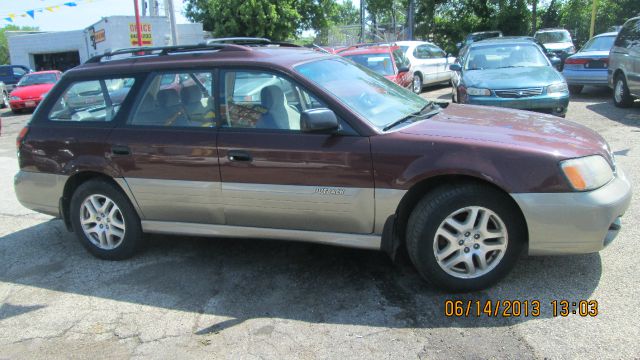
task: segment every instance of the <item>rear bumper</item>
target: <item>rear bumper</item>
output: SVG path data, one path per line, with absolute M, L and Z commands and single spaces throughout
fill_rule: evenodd
M 511 194 L 524 214 L 527 223 L 529 234 L 529 255 L 551 255 L 580 254 L 598 252 L 613 241 L 620 228 L 620 218 L 629 206 L 632 193 L 630 184 L 620 168 L 616 177 L 606 185 L 598 189 L 587 192 L 561 193 L 539 193 Z
M 604 86 L 608 86 L 608 78 L 607 69 L 589 70 L 572 70 L 565 67 L 562 73 L 566 80 L 569 85 L 585 85 Z
M 524 98 L 502 98 L 495 96 L 479 97 L 469 96 L 467 102 L 468 104 L 492 106 L 535 111 L 539 111 L 556 115 L 562 116 L 566 114 L 567 109 L 569 102 L 569 94 L 566 95 L 555 97 L 545 95 L 535 96 Z
M 64 175 L 60 175 L 34 172 L 20 171 L 14 177 L 14 188 L 18 201 L 25 207 L 38 212 L 57 217 L 60 217 L 59 204 L 60 199 L 63 195 L 64 187 L 68 177 Z

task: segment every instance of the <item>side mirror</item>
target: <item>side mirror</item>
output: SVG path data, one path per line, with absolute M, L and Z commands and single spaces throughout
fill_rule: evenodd
M 458 63 L 454 63 L 454 64 L 449 65 L 449 69 L 452 71 L 454 71 L 458 72 L 462 70 L 462 66 Z
M 398 68 L 398 74 L 408 72 L 410 71 L 410 67 L 407 66 L 403 66 Z
M 331 132 L 337 130 L 339 126 L 337 118 L 334 112 L 325 108 L 318 109 L 315 109 L 303 111 L 300 118 L 300 127 L 302 132 Z
M 457 42 L 459 43 L 456 43 L 456 47 L 459 49 L 463 48 L 462 47 L 462 43 L 461 42 Z

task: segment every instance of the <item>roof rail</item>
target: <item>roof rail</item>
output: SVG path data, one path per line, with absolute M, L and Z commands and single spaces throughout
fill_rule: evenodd
M 268 39 L 264 38 L 252 37 L 229 37 L 225 38 L 217 38 L 209 39 L 205 42 L 209 45 L 216 44 L 231 44 L 247 46 L 269 46 L 292 47 L 300 47 L 302 46 L 286 42 L 282 42 L 272 41 Z
M 198 51 L 207 51 L 220 50 L 218 51 L 230 50 L 251 51 L 247 47 L 231 44 L 216 43 L 216 44 L 179 45 L 175 46 L 143 47 L 137 47 L 118 49 L 112 51 L 108 51 L 103 54 L 97 55 L 90 58 L 84 63 L 99 63 L 104 58 L 108 58 L 113 56 L 129 54 L 142 56 L 149 55 L 167 55 L 171 53 L 189 52 Z

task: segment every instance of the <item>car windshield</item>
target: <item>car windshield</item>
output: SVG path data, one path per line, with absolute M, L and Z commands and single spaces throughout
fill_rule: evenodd
M 399 120 L 421 111 L 426 106 L 431 103 L 427 100 L 373 72 L 364 67 L 352 63 L 338 57 L 329 59 L 315 61 L 296 66 L 296 71 L 332 95 L 346 106 L 367 120 L 377 128 L 382 129 L 388 124 Z
M 41 84 L 46 84 L 55 83 L 57 80 L 55 73 L 45 73 L 43 74 L 32 74 L 23 76 L 17 85 L 20 86 L 25 86 Z
M 580 51 L 584 52 L 585 51 L 609 51 L 612 47 L 615 40 L 615 36 L 602 36 L 598 37 L 595 37 L 588 41 Z
M 538 41 L 544 44 L 548 43 L 552 43 L 571 42 L 571 37 L 567 31 L 555 31 L 553 32 L 544 32 L 538 33 L 534 36 Z
M 550 65 L 547 59 L 537 46 L 533 44 L 506 44 L 504 45 L 485 46 L 473 47 L 471 48 L 465 62 L 465 70 L 480 70 L 519 67 L 541 67 Z
M 389 54 L 361 54 L 357 55 L 348 55 L 344 56 L 344 57 L 353 61 L 358 64 L 366 67 L 372 70 L 381 75 L 394 75 L 393 63 Z

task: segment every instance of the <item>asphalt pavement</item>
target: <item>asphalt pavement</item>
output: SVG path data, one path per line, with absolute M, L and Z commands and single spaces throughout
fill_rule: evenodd
M 632 204 L 622 221 L 623 228 L 616 240 L 601 253 L 578 256 L 548 257 L 523 257 L 510 275 L 493 288 L 482 292 L 451 296 L 426 284 L 409 265 L 395 265 L 380 252 L 280 241 L 196 238 L 173 236 L 149 236 L 146 250 L 134 259 L 118 262 L 101 261 L 89 255 L 59 221 L 23 208 L 14 197 L 13 176 L 17 170 L 15 137 L 30 116 L 2 111 L 2 133 L 0 137 L 0 359 L 106 358 L 267 358 L 271 359 L 360 358 L 418 359 L 481 358 L 640 358 L 640 289 L 640 240 L 638 188 L 640 181 L 640 102 L 630 109 L 615 109 L 607 89 L 586 88 L 583 95 L 572 97 L 567 118 L 599 131 L 608 141 L 635 188 Z M 445 317 L 445 302 L 450 299 L 468 301 L 507 300 L 540 301 L 540 316 L 514 317 L 491 316 Z M 553 300 L 597 300 L 598 316 L 553 316 Z M 424 92 L 423 97 L 450 100 L 450 88 L 440 87 Z

